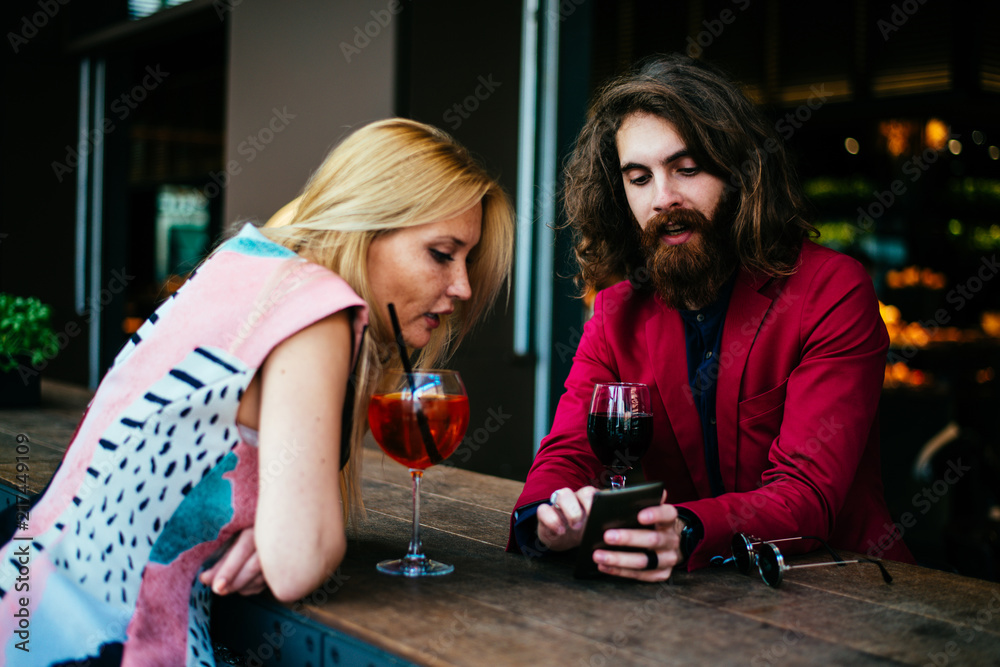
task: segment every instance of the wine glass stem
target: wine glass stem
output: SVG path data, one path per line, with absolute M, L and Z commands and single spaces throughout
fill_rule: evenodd
M 410 472 L 413 483 L 413 524 L 411 541 L 406 556 L 407 559 L 416 559 L 423 558 L 422 544 L 420 537 L 420 484 L 423 474 L 422 470 L 410 468 Z

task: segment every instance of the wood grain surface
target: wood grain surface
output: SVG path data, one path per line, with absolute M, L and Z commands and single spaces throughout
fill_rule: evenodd
M 646 584 L 614 579 L 575 580 L 570 557 L 529 558 L 505 552 L 509 515 L 522 484 L 443 465 L 427 470 L 423 480 L 421 525 L 424 548 L 430 557 L 456 565 L 452 575 L 414 580 L 383 575 L 374 569 L 377 561 L 404 555 L 411 533 L 411 489 L 409 473 L 369 442 L 364 451 L 364 494 L 368 517 L 349 534 L 348 554 L 334 577 L 314 594 L 294 604 L 281 605 L 265 594 L 252 600 L 228 599 L 226 604 L 271 609 L 375 648 L 419 665 L 753 665 L 1000 665 L 1000 584 L 887 561 L 895 582 L 886 586 L 874 566 L 862 564 L 788 571 L 780 589 L 768 588 L 757 575 L 742 575 L 730 566 L 674 575 L 670 584 Z M 44 382 L 42 409 L 0 411 L 0 480 L 12 486 L 15 435 L 27 434 L 32 444 L 32 488 L 41 489 L 60 458 L 90 395 L 86 390 Z M 825 561 L 825 555 L 819 553 L 789 558 L 790 564 Z M 247 637 L 246 645 L 263 645 L 260 637 Z

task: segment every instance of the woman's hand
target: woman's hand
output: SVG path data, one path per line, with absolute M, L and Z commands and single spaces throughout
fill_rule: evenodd
M 559 489 L 551 496 L 556 500 L 556 504 L 539 504 L 536 514 L 538 524 L 537 531 L 540 541 L 548 548 L 555 551 L 564 551 L 580 544 L 596 488 L 587 485 L 575 492 L 568 488 Z
M 604 532 L 604 541 L 610 548 L 595 550 L 593 557 L 600 571 L 610 575 L 647 581 L 664 581 L 670 577 L 674 567 L 682 563 L 683 559 L 680 550 L 680 535 L 685 523 L 679 519 L 675 506 L 664 504 L 645 508 L 638 513 L 638 523 L 652 527 L 639 529 L 613 529 Z M 655 560 L 645 552 L 634 552 L 613 550 L 618 546 L 631 546 L 655 552 Z M 647 569 L 651 564 L 656 566 L 652 569 Z
M 200 581 L 219 595 L 226 595 L 234 592 L 243 595 L 252 595 L 262 592 L 266 585 L 257 555 L 254 539 L 254 528 L 250 527 L 240 532 L 236 539 L 232 542 L 223 555 L 212 567 L 202 572 L 199 576 Z

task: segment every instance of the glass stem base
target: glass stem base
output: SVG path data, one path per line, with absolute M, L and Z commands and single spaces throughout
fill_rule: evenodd
M 420 484 L 423 474 L 422 470 L 410 468 L 410 472 L 413 483 L 413 503 L 412 536 L 407 553 L 404 557 L 397 559 L 384 560 L 377 564 L 377 570 L 387 574 L 410 577 L 446 575 L 454 571 L 454 566 L 429 559 L 423 552 L 422 543 L 420 536 Z
M 430 559 L 422 554 L 418 556 L 404 556 L 403 558 L 380 561 L 377 565 L 377 570 L 386 574 L 409 577 L 434 576 L 445 575 L 454 572 L 454 566 Z

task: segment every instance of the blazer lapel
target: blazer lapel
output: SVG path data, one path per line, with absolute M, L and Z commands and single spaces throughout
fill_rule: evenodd
M 700 497 L 711 497 L 710 485 L 705 468 L 702 428 L 689 385 L 685 337 L 681 318 L 676 311 L 665 306 L 659 297 L 655 297 L 655 314 L 646 321 L 646 339 L 651 366 L 670 425 L 693 482 Z
M 716 392 L 718 446 L 722 479 L 726 492 L 737 491 L 738 431 L 738 411 L 741 383 L 750 350 L 773 299 L 761 292 L 771 279 L 763 274 L 752 274 L 742 268 L 734 286 L 724 326 L 719 358 L 720 370 Z

